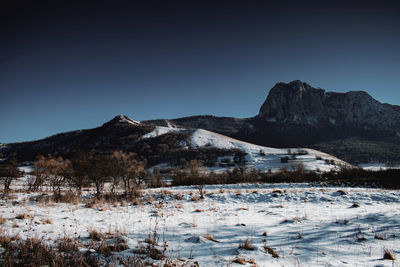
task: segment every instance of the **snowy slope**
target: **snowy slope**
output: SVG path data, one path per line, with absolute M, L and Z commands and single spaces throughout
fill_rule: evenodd
M 187 131 L 193 131 L 189 141 L 192 148 L 205 147 L 214 147 L 224 149 L 238 149 L 247 153 L 246 159 L 248 167 L 260 170 L 268 170 L 275 171 L 283 168 L 292 169 L 296 169 L 300 163 L 302 164 L 306 170 L 312 170 L 329 171 L 342 165 L 346 165 L 348 164 L 331 155 L 311 149 L 293 148 L 289 149 L 291 153 L 296 153 L 303 152 L 305 155 L 296 155 L 296 159 L 291 160 L 287 163 L 281 163 L 281 158 L 287 156 L 289 157 L 287 148 L 281 149 L 267 147 L 256 145 L 242 141 L 219 134 L 202 129 L 190 130 L 180 128 L 160 127 L 156 127 L 153 131 L 143 136 L 143 138 L 150 138 L 172 132 Z M 325 162 L 334 161 L 335 165 Z M 214 168 L 217 172 L 220 168 Z
M 142 136 L 142 138 L 153 138 L 162 135 L 172 132 L 177 132 L 182 131 L 185 129 L 169 127 L 158 126 L 156 127 L 155 127 L 153 131 Z

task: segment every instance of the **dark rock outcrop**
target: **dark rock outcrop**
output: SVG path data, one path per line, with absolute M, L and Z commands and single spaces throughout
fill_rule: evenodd
M 267 122 L 275 122 L 279 125 L 286 126 L 297 125 L 320 127 L 332 126 L 357 128 L 364 129 L 374 129 L 385 130 L 395 132 L 400 129 L 400 113 L 399 109 L 393 106 L 381 103 L 371 97 L 368 93 L 361 91 L 352 91 L 345 93 L 326 92 L 325 90 L 312 87 L 308 84 L 297 80 L 289 83 L 277 83 L 271 90 L 266 100 L 260 110 L 258 117 Z

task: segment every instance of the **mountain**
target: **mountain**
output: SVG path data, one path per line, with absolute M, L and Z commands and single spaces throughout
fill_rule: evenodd
M 135 140 L 154 129 L 154 125 L 142 124 L 136 121 L 132 120 L 125 116 L 116 116 L 116 117 L 99 127 L 91 129 L 79 130 L 58 134 L 39 140 L 34 141 L 8 144 L 2 147 L 0 151 L 7 156 L 16 155 L 20 161 L 33 161 L 38 154 L 46 155 L 51 154 L 56 156 L 59 155 L 66 157 L 72 156 L 78 151 L 88 151 L 94 149 L 102 151 L 121 149 L 128 149 L 132 140 Z
M 72 157 L 80 151 L 85 152 L 93 150 L 100 152 L 110 152 L 116 150 L 121 150 L 135 153 L 138 159 L 147 161 L 149 167 L 169 168 L 175 166 L 183 166 L 190 160 L 202 160 L 205 166 L 216 171 L 230 167 L 239 167 L 243 166 L 261 170 L 276 170 L 284 167 L 288 169 L 296 169 L 299 164 L 303 165 L 305 170 L 316 170 L 327 171 L 348 164 L 335 157 L 312 149 L 277 149 L 256 145 L 238 140 L 213 132 L 201 129 L 175 127 L 170 123 L 168 127 L 156 126 L 149 123 L 136 121 L 124 116 L 118 116 L 98 128 L 62 133 L 37 141 L 9 144 L 1 150 L 7 157 L 15 155 L 21 161 L 33 161 L 38 154 L 46 155 L 51 154 L 55 156 Z
M 264 150 L 262 147 L 291 148 L 309 148 L 319 150 L 354 164 L 375 162 L 394 164 L 400 164 L 400 107 L 381 103 L 371 97 L 368 93 L 360 91 L 351 91 L 346 93 L 328 92 L 297 80 L 289 83 L 277 83 L 270 91 L 258 114 L 250 118 L 242 118 L 207 116 L 193 116 L 168 120 L 162 119 L 138 122 L 122 115 L 117 117 L 97 128 L 63 133 L 36 141 L 8 144 L 0 146 L 0 152 L 6 155 L 17 155 L 20 160 L 33 160 L 37 154 L 46 154 L 70 156 L 79 151 L 86 151 L 94 149 L 100 151 L 122 150 L 136 153 L 141 159 L 146 159 L 151 166 L 163 163 L 171 165 L 178 164 L 181 159 L 201 159 L 211 166 L 217 162 L 221 157 L 230 156 L 237 159 L 237 164 L 243 163 L 243 159 L 249 156 L 249 151 L 241 147 L 191 146 L 190 136 L 199 128 L 228 137 L 259 146 L 257 150 Z M 156 130 L 165 134 L 155 134 L 152 138 L 142 138 Z
M 317 128 L 333 126 L 342 127 L 352 127 L 360 129 L 378 129 L 394 133 L 400 132 L 400 107 L 393 106 L 386 104 L 382 104 L 363 91 L 352 91 L 345 93 L 326 92 L 325 90 L 312 87 L 308 84 L 297 80 L 290 83 L 278 83 L 271 89 L 267 98 L 261 107 L 258 116 L 261 120 L 268 122 L 275 122 L 282 127 L 290 127 L 295 125 L 310 126 L 314 126 Z
M 313 87 L 306 83 L 297 80 L 289 83 L 277 83 L 270 91 L 258 114 L 251 118 L 240 119 L 226 117 L 204 116 L 195 116 L 169 120 L 155 120 L 147 122 L 157 125 L 172 125 L 180 127 L 202 128 L 255 144 L 274 147 L 308 147 L 320 150 L 338 157 L 355 164 L 371 162 L 377 162 L 393 164 L 400 163 L 400 107 L 388 104 L 383 104 L 371 97 L 368 93 L 361 91 L 351 91 L 346 93 L 328 92 L 322 89 Z

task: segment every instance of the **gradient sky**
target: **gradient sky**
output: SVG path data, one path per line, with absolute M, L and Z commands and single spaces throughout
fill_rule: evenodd
M 147 1 L 70 1 L 75 3 L 64 4 L 60 1 L 12 1 L 8 4 L 1 3 L 0 14 L 0 143 L 38 139 L 60 132 L 98 126 L 121 113 L 137 120 L 179 117 L 204 114 L 220 116 L 250 117 L 256 115 L 269 90 L 277 82 L 299 79 L 317 87 L 332 91 L 366 90 L 379 101 L 400 105 L 400 1 L 198 1 Z

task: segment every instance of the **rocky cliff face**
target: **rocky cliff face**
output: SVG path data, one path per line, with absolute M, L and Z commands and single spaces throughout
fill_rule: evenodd
M 290 125 L 303 126 L 336 126 L 353 127 L 365 129 L 374 129 L 394 131 L 399 131 L 400 127 L 400 111 L 394 106 L 382 104 L 371 97 L 368 93 L 361 91 L 354 91 L 343 93 L 326 92 L 325 90 L 314 88 L 306 83 L 297 80 L 289 83 L 277 83 L 271 90 L 259 113 L 258 118 L 266 122 L 273 122 L 286 126 Z

